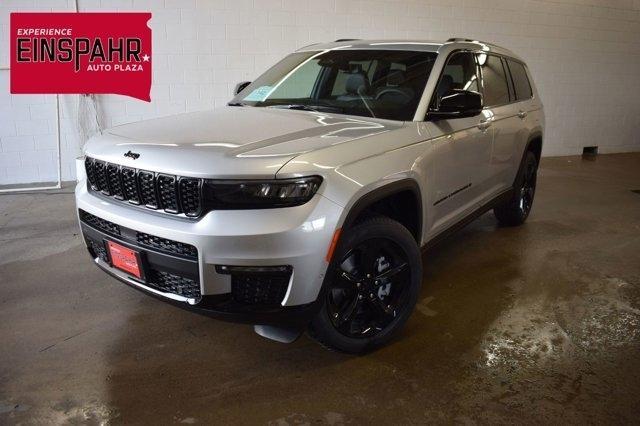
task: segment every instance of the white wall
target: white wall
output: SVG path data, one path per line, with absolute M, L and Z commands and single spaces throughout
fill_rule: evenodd
M 252 79 L 285 54 L 307 44 L 341 38 L 403 38 L 444 39 L 454 36 L 470 37 L 497 43 L 514 50 L 528 62 L 546 108 L 547 126 L 544 155 L 580 154 L 583 146 L 598 145 L 601 152 L 640 151 L 640 0 L 565 0 L 547 1 L 487 0 L 362 1 L 350 0 L 79 0 L 80 11 L 151 10 L 154 46 L 152 102 L 148 103 L 119 96 L 99 96 L 103 119 L 108 126 L 159 116 L 214 107 L 227 102 L 235 82 Z M 39 95 L 9 95 L 9 71 L 0 72 L 0 184 L 55 180 L 55 144 L 54 97 Z M 73 10 L 73 0 L 0 0 L 0 65 L 8 64 L 9 12 L 23 10 Z M 76 114 L 77 96 L 63 96 L 63 178 L 73 179 L 73 158 L 81 152 Z

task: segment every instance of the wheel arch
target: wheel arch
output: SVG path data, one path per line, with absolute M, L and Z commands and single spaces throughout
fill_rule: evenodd
M 536 157 L 536 160 L 539 165 L 541 156 L 543 139 L 543 134 L 541 130 L 537 129 L 532 132 L 528 135 L 527 141 L 521 154 L 521 158 L 517 165 L 518 167 L 515 173 L 514 180 L 514 188 L 515 186 L 515 181 L 518 175 L 518 172 L 524 163 L 526 156 L 529 151 L 533 152 Z
M 409 230 L 416 240 L 417 244 L 421 245 L 423 221 L 424 216 L 423 211 L 421 191 L 418 183 L 413 178 L 402 178 L 373 189 L 357 198 L 350 207 L 341 227 L 344 230 L 352 226 L 360 220 L 372 214 L 379 213 L 398 221 Z M 390 214 L 384 209 L 392 206 L 393 202 L 408 203 L 402 212 L 394 212 L 397 214 Z
M 543 136 L 541 131 L 536 131 L 532 132 L 527 141 L 523 155 L 523 159 L 528 151 L 532 151 L 536 155 L 536 159 L 539 164 L 542 152 Z

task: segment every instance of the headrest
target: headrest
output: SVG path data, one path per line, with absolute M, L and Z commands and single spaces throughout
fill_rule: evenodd
M 393 70 L 388 74 L 387 79 L 387 85 L 390 86 L 400 86 L 404 84 L 406 79 L 405 74 L 403 71 L 399 70 Z
M 361 72 L 357 72 L 349 75 L 349 76 L 346 82 L 346 89 L 347 93 L 352 94 L 358 94 L 360 89 L 365 92 L 368 92 L 369 88 L 369 82 L 365 74 Z

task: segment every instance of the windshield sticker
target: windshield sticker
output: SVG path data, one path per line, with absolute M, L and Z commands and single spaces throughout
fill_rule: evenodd
M 261 102 L 265 100 L 266 98 L 270 93 L 273 87 L 269 86 L 261 86 L 253 91 L 242 100 L 249 101 L 256 101 Z

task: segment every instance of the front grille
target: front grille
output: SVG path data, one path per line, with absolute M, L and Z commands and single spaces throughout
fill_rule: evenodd
M 144 171 L 138 171 L 138 180 L 141 198 L 141 202 L 150 208 L 154 209 L 158 209 L 158 204 L 156 190 L 156 186 L 155 177 L 152 172 Z
M 277 275 L 247 274 L 234 274 L 232 276 L 232 296 L 235 301 L 244 304 L 250 305 L 273 306 L 280 305 L 286 293 L 289 282 L 289 275 Z
M 93 159 L 87 157 L 86 159 L 85 157 L 85 167 L 87 178 L 92 189 L 96 190 L 97 188 L 95 185 L 96 180 L 95 175 L 95 169 Z
M 111 195 L 109 189 L 108 182 L 106 174 L 106 170 L 105 163 L 96 161 L 94 165 L 95 186 L 98 191 L 100 191 L 106 195 Z
M 200 214 L 201 200 L 200 192 L 201 180 L 188 178 L 182 178 L 179 182 L 182 206 L 186 215 L 191 216 L 196 216 Z
M 85 166 L 89 189 L 136 205 L 140 204 L 150 209 L 159 210 L 172 214 L 183 214 L 190 217 L 198 217 L 202 211 L 201 189 L 202 185 L 202 179 L 161 174 L 153 172 L 120 166 L 116 164 L 108 163 L 86 157 Z
M 160 203 L 164 206 L 164 208 L 167 212 L 174 213 L 178 211 L 178 199 L 175 176 L 159 175 L 157 179 L 158 189 L 158 195 L 160 199 Z
M 140 232 L 137 232 L 136 235 L 138 243 L 142 245 L 163 251 L 195 259 L 197 259 L 198 253 L 196 248 L 192 245 L 171 240 Z
M 147 277 L 147 284 L 161 291 L 179 295 L 184 297 L 193 298 L 197 298 L 201 296 L 199 283 L 195 280 L 168 272 L 151 269 Z
M 138 191 L 137 186 L 136 170 L 131 168 L 121 167 L 121 174 L 123 186 L 124 198 L 128 201 L 133 204 L 140 204 L 140 199 Z
M 109 164 L 106 168 L 107 182 L 110 189 L 111 193 L 116 199 L 121 200 L 125 199 L 124 198 L 121 177 L 120 173 L 119 166 L 114 164 Z
M 79 216 L 81 221 L 87 224 L 92 227 L 107 233 L 114 235 L 121 235 L 121 231 L 120 226 L 104 219 L 102 219 L 83 210 L 79 210 Z

